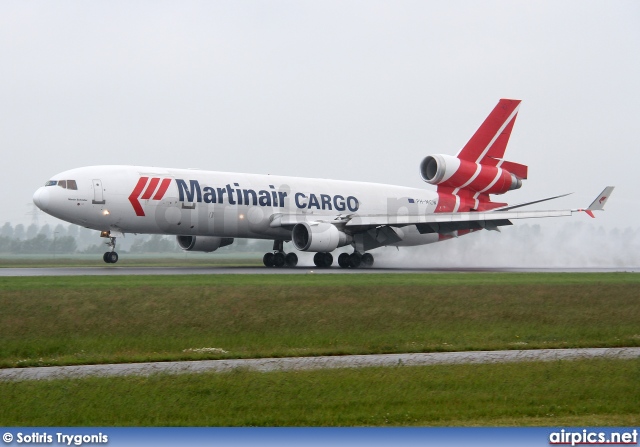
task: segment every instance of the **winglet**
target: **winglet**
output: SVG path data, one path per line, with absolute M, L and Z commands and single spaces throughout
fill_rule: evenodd
M 591 211 L 598 210 L 603 210 L 606 202 L 610 196 L 614 188 L 613 186 L 609 186 L 604 189 L 596 199 L 590 205 L 587 210 Z
M 613 186 L 609 186 L 604 189 L 599 195 L 591 204 L 587 209 L 579 209 L 573 211 L 583 211 L 591 217 L 596 218 L 592 211 L 600 211 L 604 210 L 604 206 L 606 202 L 610 196 L 614 188 Z

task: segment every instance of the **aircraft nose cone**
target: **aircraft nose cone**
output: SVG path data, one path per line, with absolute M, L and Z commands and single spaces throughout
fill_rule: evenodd
M 49 193 L 44 187 L 40 187 L 34 194 L 33 199 L 34 204 L 41 210 L 46 212 L 48 208 L 49 202 Z

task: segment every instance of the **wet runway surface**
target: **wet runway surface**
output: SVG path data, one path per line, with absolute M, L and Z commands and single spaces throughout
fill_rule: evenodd
M 444 364 L 467 364 L 570 360 L 604 358 L 618 358 L 625 359 L 640 358 L 640 348 L 631 348 L 542 349 L 537 350 L 479 351 L 440 353 L 423 353 L 401 354 L 332 356 L 253 359 L 242 359 L 144 363 L 22 368 L 0 369 L 0 380 L 8 381 L 35 380 L 97 376 L 109 377 L 135 375 L 195 373 L 212 372 L 224 372 L 240 369 L 266 372 L 275 371 L 371 367 L 383 367 L 418 366 Z
M 494 272 L 511 272 L 515 273 L 542 272 L 556 273 L 561 272 L 572 273 L 640 272 L 640 267 L 598 268 L 505 268 L 501 267 L 489 268 L 372 268 L 347 269 L 336 267 L 327 268 L 307 267 L 285 268 L 248 267 L 244 266 L 238 267 L 213 266 L 209 267 L 196 267 L 192 266 L 178 267 L 161 267 L 105 266 L 103 267 L 69 267 L 47 268 L 0 268 L 0 277 L 64 276 L 108 276 L 131 275 L 201 275 L 224 274 L 353 274 L 362 273 L 366 274 L 419 273 L 471 273 Z

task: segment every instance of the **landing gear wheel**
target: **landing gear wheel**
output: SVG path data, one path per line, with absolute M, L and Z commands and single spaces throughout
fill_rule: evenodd
M 285 260 L 285 254 L 281 252 L 280 252 L 273 254 L 273 264 L 274 266 L 279 268 L 284 266 L 286 261 Z
M 270 252 L 267 252 L 263 257 L 263 262 L 266 267 L 273 267 L 274 265 L 274 254 Z
M 322 268 L 330 267 L 332 265 L 333 261 L 333 256 L 329 253 L 328 253 L 319 252 L 314 255 L 314 263 L 317 267 Z
M 116 263 L 118 260 L 118 254 L 115 252 L 106 252 L 105 254 L 104 252 L 103 258 L 104 262 L 109 263 Z
M 109 232 L 102 232 L 101 237 L 109 237 L 109 241 L 106 245 L 110 248 L 110 251 L 105 252 L 103 256 L 103 261 L 106 263 L 116 263 L 118 260 L 118 255 L 115 251 L 116 245 L 116 237 L 111 237 Z M 103 236 L 103 233 L 107 235 Z
M 361 258 L 362 264 L 365 267 L 370 267 L 373 265 L 374 261 L 374 257 L 369 253 L 364 253 Z
M 338 263 L 341 268 L 348 268 L 349 266 L 349 254 L 347 253 L 341 253 L 338 258 Z
M 296 266 L 298 262 L 298 258 L 296 254 L 294 253 L 287 253 L 285 257 L 285 262 L 287 267 L 294 267 Z
M 362 258 L 360 254 L 356 252 L 355 252 L 350 255 L 349 256 L 349 266 L 352 268 L 359 268 L 362 262 Z

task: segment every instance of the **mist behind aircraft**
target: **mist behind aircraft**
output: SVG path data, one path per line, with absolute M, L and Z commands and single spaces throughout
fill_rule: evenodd
M 624 267 L 636 268 L 640 266 L 640 228 L 607 229 L 590 219 L 582 222 L 553 222 L 545 225 L 527 223 L 504 228 L 500 233 L 484 231 L 425 247 L 411 247 L 398 250 L 387 248 L 377 256 L 378 267 L 396 266 L 398 267 L 449 268 L 511 267 L 516 268 L 609 268 L 624 269 Z
M 485 231 L 423 247 L 386 248 L 379 251 L 377 258 L 377 267 L 424 268 L 472 268 L 495 267 L 532 268 L 558 267 L 581 268 L 612 268 L 619 269 L 640 267 L 640 228 L 635 227 L 606 229 L 596 221 L 583 216 L 581 221 L 560 222 L 554 221 L 544 224 L 530 224 L 514 225 L 503 229 L 501 233 Z M 12 251 L 10 242 L 18 236 L 30 253 L 50 258 L 54 254 L 50 248 L 55 235 L 58 240 L 70 237 L 75 240 L 74 249 L 71 253 L 59 244 L 56 257 L 70 257 L 83 253 L 102 253 L 105 244 L 96 241 L 97 232 L 72 225 L 47 225 L 23 227 L 16 231 L 17 225 L 5 224 L 0 230 L 0 257 L 20 256 L 21 249 Z M 186 257 L 195 256 L 190 253 L 183 253 L 177 245 L 174 238 L 131 234 L 121 241 L 124 251 L 134 253 L 173 253 Z M 248 252 L 255 252 L 258 261 L 262 252 L 270 248 L 271 241 L 246 240 L 246 244 L 235 244 L 208 255 L 196 255 L 200 260 L 205 256 L 215 257 L 232 255 L 238 253 L 245 257 Z M 313 266 L 312 254 L 299 252 L 300 265 Z M 44 235 L 46 242 L 39 248 L 25 242 L 36 238 L 40 234 Z

